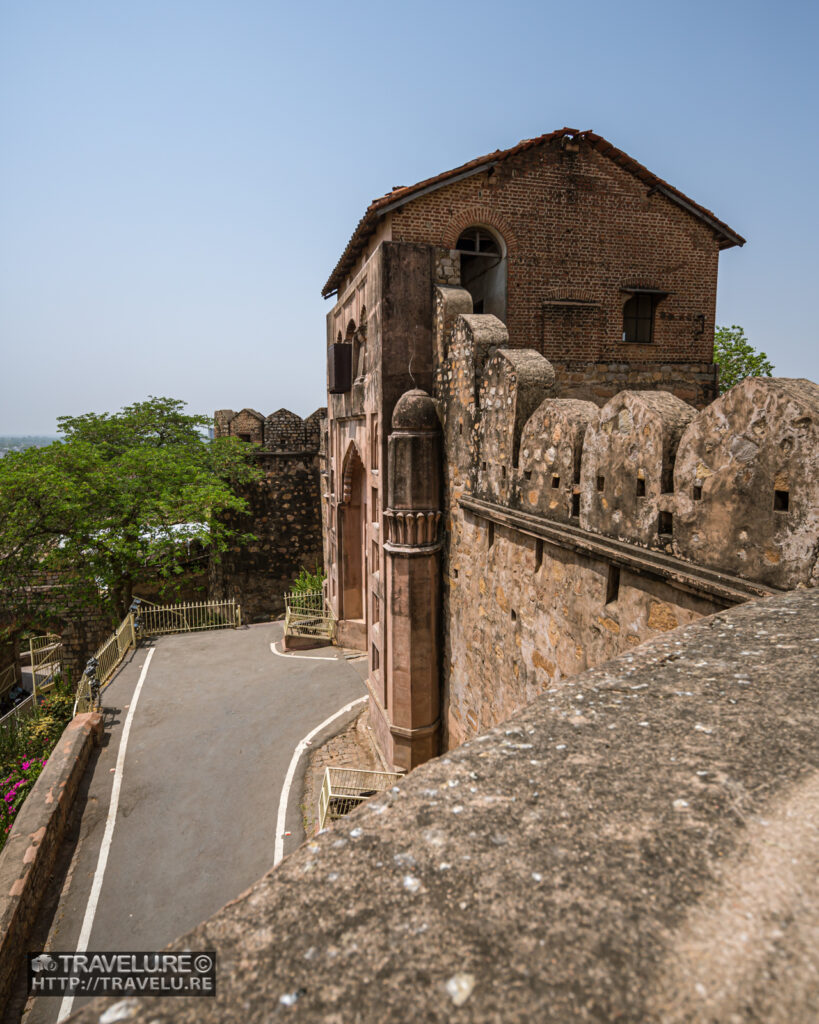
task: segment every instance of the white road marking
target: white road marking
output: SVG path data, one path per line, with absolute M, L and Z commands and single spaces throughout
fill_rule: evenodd
M 317 661 L 322 660 L 326 661 L 330 660 L 334 661 L 338 661 L 339 659 L 335 657 L 331 657 L 304 655 L 299 655 L 286 652 L 280 651 L 277 646 L 278 641 L 270 643 L 270 647 L 274 654 L 286 658 L 301 658 L 306 660 Z
M 124 764 L 129 734 L 143 684 L 155 649 L 151 648 L 148 653 L 132 698 L 128 714 L 123 729 L 119 747 L 108 814 L 96 869 L 78 941 L 74 951 L 81 954 L 87 950 L 113 836 L 123 775 Z M 70 1014 L 75 997 L 71 994 L 63 997 L 58 1013 L 58 1024 Z
M 368 700 L 366 695 L 347 704 L 316 727 L 302 739 L 296 747 L 290 763 L 284 783 L 279 803 L 274 850 L 274 867 L 282 860 L 287 809 L 290 789 L 292 784 L 298 762 L 302 754 L 307 748 L 314 737 L 336 719 L 348 712 L 355 706 Z

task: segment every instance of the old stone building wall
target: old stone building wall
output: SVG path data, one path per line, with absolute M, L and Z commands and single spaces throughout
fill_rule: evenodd
M 717 396 L 717 382 L 712 353 L 719 251 L 744 240 L 710 213 L 595 134 L 564 129 L 474 161 L 415 186 L 397 188 L 372 203 L 324 291 L 336 287 L 344 305 L 353 279 L 361 271 L 377 240 L 425 244 L 438 248 L 434 269 L 437 284 L 466 286 L 468 252 L 456 250 L 463 231 L 477 227 L 497 242 L 497 261 L 485 263 L 492 271 L 494 297 L 475 313 L 496 313 L 508 326 L 510 347 L 533 348 L 551 361 L 559 379 L 572 386 L 565 396 L 603 401 L 625 387 L 670 389 L 699 408 Z M 624 332 L 624 307 L 639 292 L 651 306 L 653 325 L 650 337 L 627 341 Z M 344 336 L 343 310 L 337 309 L 335 329 Z
M 554 678 L 579 671 L 667 627 L 746 598 L 760 589 L 679 567 L 672 526 L 678 511 L 667 502 L 676 448 L 690 419 L 717 395 L 712 352 L 718 253 L 744 241 L 723 222 L 595 134 L 564 129 L 492 154 L 372 201 L 322 291 L 338 297 L 327 317 L 328 433 L 322 508 L 328 601 L 338 620 L 338 642 L 367 652 L 371 723 L 393 763 L 405 768 L 430 755 L 441 734 L 450 745 L 508 714 Z M 440 402 L 445 540 L 442 627 L 433 629 L 414 589 L 422 571 L 397 560 L 433 555 L 390 551 L 386 533 L 405 520 L 386 504 L 385 476 L 404 472 L 393 464 L 405 426 L 393 419 L 406 395 Z M 646 492 L 627 499 L 612 490 L 610 518 L 595 504 L 582 511 L 583 437 L 587 431 L 610 435 L 598 412 L 626 391 L 635 431 L 647 429 L 656 458 L 621 476 Z M 431 639 L 427 660 L 410 669 L 423 632 Z M 612 462 L 643 441 L 634 435 L 606 456 Z M 431 664 L 438 664 L 439 692 L 429 693 Z M 437 510 L 415 507 L 414 512 L 432 522 Z M 443 708 L 438 722 L 427 720 L 435 707 Z M 593 601 L 604 580 L 601 607 Z M 618 472 L 606 470 L 612 488 Z
M 321 408 L 305 419 L 285 409 L 257 419 L 239 414 L 216 413 L 217 436 L 243 436 L 250 422 L 258 422 L 259 447 L 249 450 L 249 455 L 264 471 L 263 479 L 244 488 L 241 493 L 248 503 L 248 513 L 230 520 L 231 528 L 255 538 L 236 545 L 217 560 L 212 560 L 209 569 L 209 593 L 212 598 L 233 597 L 241 604 L 244 621 L 263 621 L 283 612 L 285 595 L 303 566 L 312 571 L 322 564 L 321 471 L 322 423 L 326 410 Z
M 246 408 L 237 413 L 230 410 L 220 410 L 215 413 L 215 437 L 232 436 L 244 441 L 260 444 L 264 442 L 264 418 L 260 412 Z
M 808 381 L 748 379 L 700 412 L 665 391 L 622 391 L 602 407 L 561 396 L 549 363 L 538 354 L 505 349 L 504 327 L 492 316 L 457 316 L 435 386 L 443 425 L 447 493 L 443 665 L 444 746 L 451 747 L 501 721 L 562 678 L 584 671 L 661 633 L 757 595 L 819 583 L 819 387 Z M 441 302 L 454 299 L 450 289 Z
M 112 604 L 101 594 L 95 599 L 89 595 L 83 600 L 69 587 L 62 584 L 57 573 L 45 574 L 39 587 L 40 595 L 39 607 L 33 607 L 28 614 L 22 614 L 13 623 L 4 617 L 0 621 L 0 625 L 14 628 L 14 639 L 0 650 L 0 671 L 12 661 L 19 663 L 18 651 L 27 649 L 27 640 L 21 640 L 19 636 L 28 634 L 41 635 L 52 633 L 60 637 L 62 644 L 62 663 L 74 684 L 78 681 L 88 660 L 119 623 L 119 618 Z

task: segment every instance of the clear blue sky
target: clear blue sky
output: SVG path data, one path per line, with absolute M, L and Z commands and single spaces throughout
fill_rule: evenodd
M 718 322 L 743 324 L 753 345 L 766 350 L 780 375 L 819 377 L 816 318 L 819 155 L 816 4 L 739 2 L 635 3 L 454 2 L 285 4 L 252 0 L 138 0 L 0 0 L 0 433 L 53 432 L 55 415 L 114 409 L 152 394 L 183 398 L 195 412 L 252 406 L 267 414 L 284 405 L 303 415 L 324 403 L 324 303 L 320 289 L 372 196 L 563 125 L 595 130 L 707 207 L 749 240 L 721 257 Z

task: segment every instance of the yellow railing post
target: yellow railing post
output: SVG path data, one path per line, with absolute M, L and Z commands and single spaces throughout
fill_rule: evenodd
M 30 661 L 32 676 L 32 688 L 34 700 L 35 713 L 37 713 L 38 702 L 37 699 L 38 695 L 37 688 L 37 675 L 34 651 L 34 639 L 30 638 L 29 644 L 30 652 Z

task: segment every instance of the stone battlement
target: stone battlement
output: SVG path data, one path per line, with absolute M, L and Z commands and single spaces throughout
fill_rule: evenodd
M 211 562 L 209 569 L 209 592 L 212 597 L 236 599 L 241 604 L 246 621 L 265 621 L 284 611 L 284 596 L 303 567 L 313 571 L 322 559 L 321 508 L 320 480 L 325 448 L 324 439 L 326 408 L 320 408 L 304 419 L 285 408 L 266 416 L 247 408 L 238 413 L 231 410 L 218 410 L 214 415 L 215 437 L 234 437 L 257 446 L 248 450 L 264 473 L 263 479 L 242 489 L 240 493 L 248 505 L 247 514 L 230 518 L 233 527 L 251 537 Z
M 819 386 L 805 379 L 747 379 L 699 411 L 666 390 L 622 390 L 602 406 L 556 394 L 554 367 L 533 350 L 508 348 L 505 327 L 493 316 L 457 315 L 438 373 L 447 449 L 453 469 L 453 487 L 485 501 L 575 525 L 587 531 L 666 552 L 696 564 L 782 589 L 819 583 Z
M 322 429 L 321 424 L 327 413 L 326 408 L 319 408 L 304 419 L 284 407 L 266 417 L 255 410 L 246 408 L 237 413 L 230 409 L 216 411 L 214 415 L 216 437 L 234 437 L 263 446 L 264 450 L 270 452 L 294 452 L 317 451 L 322 447 Z

